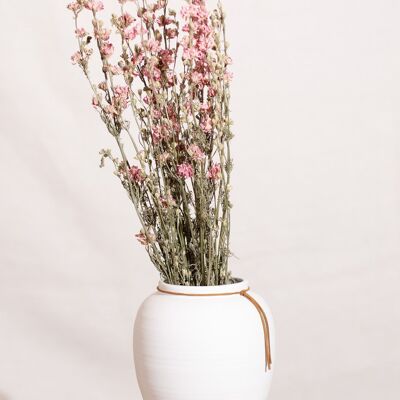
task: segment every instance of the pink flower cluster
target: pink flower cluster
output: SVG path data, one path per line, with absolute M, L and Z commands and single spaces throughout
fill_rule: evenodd
M 204 1 L 199 1 L 198 4 L 193 3 L 187 6 L 182 8 L 182 15 L 185 19 L 187 23 L 182 29 L 189 34 L 184 37 L 181 43 L 183 47 L 183 59 L 196 61 L 201 63 L 206 61 L 207 57 L 207 52 L 211 49 L 214 44 L 214 40 L 212 35 L 212 31 L 209 25 L 208 14 L 205 6 Z M 201 70 L 197 72 L 202 72 Z
M 177 166 L 177 171 L 178 175 L 186 179 L 189 178 L 193 177 L 194 173 L 193 167 L 190 164 L 186 163 L 182 163 Z
M 180 41 L 183 48 L 183 59 L 191 62 L 192 67 L 186 77 L 200 90 L 208 89 L 204 91 L 207 95 L 201 109 L 202 113 L 200 127 L 206 134 L 211 134 L 213 130 L 213 124 L 209 114 L 209 106 L 208 101 L 215 96 L 216 91 L 212 86 L 210 80 L 211 70 L 208 58 L 209 53 L 215 44 L 212 28 L 210 27 L 208 12 L 206 8 L 204 0 L 194 0 L 189 4 L 181 9 L 181 13 L 187 24 L 182 28 L 188 34 Z
M 95 96 L 93 96 L 92 99 L 92 105 L 95 109 L 100 106 L 100 104 L 99 99 Z
M 121 154 L 116 158 L 108 148 L 101 151 L 101 167 L 108 158 L 115 169 L 114 173 L 122 183 L 139 214 L 143 229 L 135 237 L 146 249 L 164 278 L 171 283 L 197 285 L 202 284 L 214 285 L 229 283 L 230 275 L 228 271 L 230 209 L 229 192 L 231 162 L 228 142 L 233 138 L 231 131 L 229 82 L 232 76 L 227 67 L 231 61 L 226 50 L 224 13 L 220 5 L 210 13 L 206 8 L 206 0 L 181 0 L 181 15 L 169 7 L 168 0 L 118 0 L 120 12 L 111 16 L 111 24 L 101 17 L 104 8 L 103 0 L 69 0 L 68 9 L 73 12 L 75 37 L 78 47 L 70 60 L 78 65 L 89 82 L 92 90 L 92 104 L 118 145 Z M 207 222 L 206 230 L 214 234 L 204 236 L 203 221 Z M 84 28 L 80 25 L 90 21 L 92 26 Z M 130 141 L 127 147 L 124 143 L 125 139 Z M 96 63 L 98 70 L 93 73 Z
M 130 177 L 133 182 L 140 183 L 144 182 L 146 178 L 142 170 L 139 168 L 135 166 L 132 166 L 129 171 Z
M 86 1 L 84 5 L 86 9 L 96 12 L 104 10 L 104 5 L 102 1 L 94 0 L 88 0 L 90 1 Z
M 207 114 L 203 114 L 201 120 L 200 126 L 203 130 L 203 131 L 210 134 L 213 128 L 212 121 L 209 115 Z
M 83 28 L 77 28 L 75 31 L 76 36 L 80 38 L 82 38 L 86 36 L 87 34 L 86 30 Z
M 77 2 L 71 2 L 73 3 L 69 3 L 67 6 L 68 9 L 76 14 L 82 10 L 82 6 Z
M 192 158 L 195 162 L 201 161 L 205 159 L 205 155 L 198 145 L 192 144 L 188 147 L 188 153 Z
M 134 22 L 137 20 L 132 16 L 132 15 L 127 12 L 124 12 L 118 19 L 118 20 L 121 25 L 121 26 L 125 28 L 129 26 Z
M 96 23 L 94 27 L 94 34 L 96 38 L 102 41 L 108 41 L 110 38 L 111 30 L 103 28 L 102 24 L 98 23 Z
M 115 86 L 114 89 L 114 93 L 117 98 L 121 98 L 128 99 L 129 97 L 129 87 L 125 86 Z
M 115 86 L 113 90 L 114 94 L 114 96 L 112 100 L 112 104 L 119 110 L 124 110 L 127 108 L 129 101 L 129 88 L 126 86 Z
M 152 139 L 154 144 L 157 144 L 161 142 L 161 140 L 165 139 L 167 135 L 167 130 L 165 126 L 161 124 L 157 124 L 153 126 L 151 134 L 152 134 Z
M 126 17 L 125 23 L 124 21 L 126 27 L 124 31 L 124 35 L 125 39 L 130 40 L 134 40 L 136 37 L 144 35 L 148 32 L 146 28 L 140 21 L 136 23 L 130 28 L 128 27 L 136 20 L 128 20 Z
M 207 177 L 211 180 L 213 180 L 215 181 L 220 179 L 221 177 L 221 166 L 218 162 L 217 164 L 213 164 L 209 169 L 207 173 Z
M 101 48 L 101 53 L 105 58 L 109 58 L 114 52 L 114 47 L 112 43 L 104 43 Z
M 76 64 L 78 63 L 82 60 L 82 56 L 80 52 L 78 51 L 74 53 L 71 57 L 72 64 Z

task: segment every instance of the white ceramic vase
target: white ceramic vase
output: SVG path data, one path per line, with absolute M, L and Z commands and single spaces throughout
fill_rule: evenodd
M 134 354 L 136 373 L 142 394 L 144 400 L 266 400 L 269 392 L 273 368 L 267 371 L 265 361 L 265 337 L 259 310 L 249 299 L 239 294 L 228 295 L 246 290 L 249 286 L 246 281 L 239 280 L 233 284 L 220 286 L 200 287 L 175 286 L 160 282 L 158 287 L 166 293 L 157 291 L 145 300 L 137 314 L 134 330 Z M 274 362 L 274 346 L 275 340 L 273 319 L 269 308 L 263 299 L 250 290 L 248 294 L 262 307 L 268 320 L 272 358 Z M 218 294 L 223 296 L 191 296 L 200 295 Z

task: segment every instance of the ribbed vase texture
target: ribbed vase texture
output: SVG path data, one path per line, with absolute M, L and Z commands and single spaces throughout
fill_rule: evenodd
M 275 339 L 273 319 L 269 308 L 264 300 L 253 291 L 248 292 L 263 308 L 269 322 L 272 359 L 272 370 L 265 370 L 265 339 L 259 312 L 247 299 L 239 295 L 195 297 L 161 293 L 157 291 L 145 300 L 137 314 L 134 330 L 134 358 L 137 377 L 144 400 L 267 400 L 275 358 Z M 209 287 L 187 287 L 170 285 L 160 282 L 159 288 L 168 292 L 194 294 L 207 294 L 239 292 L 248 288 L 247 281 L 239 281 L 235 284 Z

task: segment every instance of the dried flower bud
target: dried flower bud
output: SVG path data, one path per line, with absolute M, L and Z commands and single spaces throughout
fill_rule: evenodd
M 107 83 L 104 81 L 98 84 L 98 88 L 104 91 L 107 91 L 108 87 Z

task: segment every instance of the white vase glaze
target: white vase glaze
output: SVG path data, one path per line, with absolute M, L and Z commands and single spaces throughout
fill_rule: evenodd
M 140 308 L 136 318 L 134 332 L 134 354 L 136 373 L 142 394 L 144 400 L 267 400 L 273 369 L 265 371 L 265 347 L 263 330 L 259 312 L 249 300 L 239 295 L 211 297 L 196 297 L 180 296 L 156 292 L 146 299 Z M 191 287 L 170 285 L 160 282 L 159 288 L 173 293 L 204 294 L 239 292 L 249 287 L 248 282 L 239 280 L 235 284 L 205 287 Z M 271 344 L 272 362 L 275 362 L 275 341 L 274 326 L 270 309 L 261 297 L 250 290 L 249 294 L 258 302 L 265 312 L 269 323 Z

